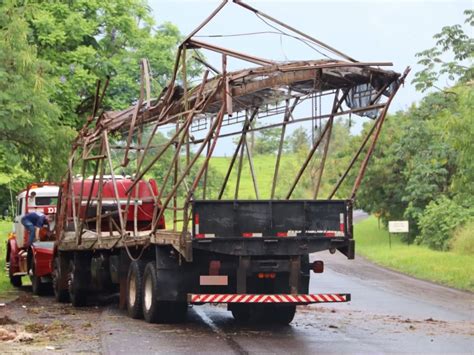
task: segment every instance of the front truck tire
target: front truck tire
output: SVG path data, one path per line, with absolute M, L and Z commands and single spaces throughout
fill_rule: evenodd
M 157 270 L 153 262 L 149 262 L 145 267 L 143 281 L 143 299 L 142 303 L 143 307 L 143 315 L 146 321 L 150 323 L 172 323 L 181 322 L 185 320 L 187 312 L 187 302 L 169 301 L 158 301 L 159 288 L 157 274 Z
M 19 288 L 22 286 L 22 281 L 21 276 L 16 276 L 10 275 L 10 282 L 12 286 Z
M 131 261 L 129 268 L 127 278 L 127 287 L 126 296 L 127 312 L 130 317 L 136 319 L 143 318 L 143 283 L 145 264 L 142 260 Z
M 52 282 L 53 290 L 56 302 L 65 303 L 69 301 L 68 280 L 67 260 L 63 256 L 59 255 L 54 257 L 53 263 Z
M 11 248 L 9 244 L 7 244 L 7 256 L 6 260 L 8 263 L 8 270 L 9 278 L 11 285 L 18 288 L 22 286 L 22 277 L 13 275 L 13 273 L 11 267 L 12 263 L 11 262 L 12 255 L 11 254 Z

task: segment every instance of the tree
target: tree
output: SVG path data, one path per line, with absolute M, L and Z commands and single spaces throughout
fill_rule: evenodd
M 472 202 L 473 188 L 469 182 L 474 178 L 471 137 L 474 132 L 474 122 L 468 107 L 472 107 L 472 84 L 449 89 L 457 95 L 447 95 L 442 92 L 432 93 L 425 97 L 418 106 L 414 106 L 406 112 L 400 112 L 393 116 L 388 116 L 375 153 L 372 158 L 358 196 L 358 203 L 361 208 L 372 213 L 379 212 L 384 220 L 404 218 L 410 220 L 410 233 L 406 241 L 412 242 L 420 232 L 420 223 L 426 211 L 426 207 L 434 200 L 444 197 L 456 200 L 459 205 L 468 207 Z
M 433 38 L 436 40 L 436 46 L 418 53 L 415 55 L 420 59 L 417 63 L 423 66 L 422 70 L 415 74 L 415 77 L 412 82 L 418 90 L 423 92 L 433 87 L 436 87 L 436 83 L 442 76 L 446 75 L 451 82 L 459 79 L 462 83 L 474 79 L 474 69 L 472 61 L 474 56 L 474 40 L 471 35 L 465 33 L 461 25 L 457 24 L 456 25 L 443 27 L 440 33 L 435 34 Z M 474 10 L 469 9 L 464 11 L 466 18 L 465 23 L 471 27 L 474 25 Z M 452 56 L 452 60 L 444 60 L 447 54 Z
M 7 190 L 3 181 L 10 181 L 14 190 L 21 189 L 27 181 L 43 179 L 59 180 L 64 172 L 71 142 L 77 128 L 81 127 L 87 116 L 91 114 L 97 79 L 104 80 L 108 75 L 111 80 L 102 108 L 115 110 L 124 108 L 136 101 L 139 91 L 139 59 L 148 56 L 152 66 L 154 96 L 156 96 L 170 76 L 174 62 L 176 46 L 181 38 L 178 28 L 168 23 L 155 27 L 149 8 L 143 0 L 89 1 L 46 2 L 38 0 L 27 1 L 10 0 L 0 3 L 0 175 L 0 196 Z M 188 72 L 192 77 L 199 69 L 190 62 Z
M 29 174 L 35 178 L 57 176 L 57 170 L 49 164 L 52 160 L 51 156 L 58 153 L 64 146 L 65 139 L 71 132 L 66 128 L 61 127 L 58 119 L 60 112 L 59 107 L 49 99 L 46 73 L 48 63 L 38 58 L 35 46 L 29 43 L 28 38 L 30 32 L 22 10 L 13 7 L 1 12 L 0 19 L 0 157 L 1 164 L 0 173 L 13 173 L 23 175 Z
M 407 202 L 403 200 L 406 177 L 403 173 L 406 167 L 406 163 L 407 155 L 402 146 L 399 142 L 403 133 L 407 131 L 408 118 L 403 112 L 399 112 L 394 115 L 388 116 L 385 123 L 376 148 L 369 164 L 362 184 L 357 195 L 357 206 L 371 213 L 377 213 L 385 223 L 389 220 L 394 219 L 401 219 L 407 206 Z M 356 146 L 359 145 L 363 138 L 367 133 L 369 127 L 367 124 L 357 140 Z M 357 167 L 351 171 L 349 182 L 353 182 L 358 171 Z
M 446 206 L 457 206 L 452 210 L 469 209 L 473 202 L 474 152 L 471 141 L 474 134 L 474 119 L 472 113 L 472 93 L 474 42 L 472 38 L 464 32 L 460 25 L 446 26 L 433 37 L 437 40 L 436 46 L 417 54 L 424 69 L 416 74 L 413 81 L 417 89 L 424 92 L 435 85 L 439 78 L 446 75 L 451 80 L 458 80 L 456 85 L 446 90 L 429 94 L 417 105 L 404 112 L 388 117 L 375 153 L 369 165 L 365 179 L 358 196 L 358 204 L 367 211 L 381 214 L 383 220 L 403 218 L 410 220 L 410 233 L 405 241 L 413 242 L 415 237 L 435 248 L 446 248 L 449 243 L 449 236 L 443 231 L 435 235 L 432 231 L 441 225 L 432 222 L 438 220 L 444 226 L 457 227 L 461 222 L 446 213 L 446 218 L 441 221 L 435 214 L 443 214 Z M 474 11 L 466 10 L 466 23 L 472 27 L 474 23 Z M 452 53 L 452 60 L 446 62 L 447 52 Z M 432 201 L 444 201 L 440 203 Z
M 310 144 L 310 139 L 309 135 L 307 131 L 304 127 L 300 126 L 300 127 L 296 128 L 291 135 L 288 140 L 288 145 L 287 150 L 292 153 L 296 153 L 301 150 L 305 150 L 306 152 L 309 148 Z
M 178 29 L 170 23 L 166 23 L 156 28 L 149 9 L 144 0 L 125 0 L 109 1 L 89 0 L 89 1 L 55 2 L 32 1 L 21 6 L 30 29 L 30 41 L 36 45 L 39 57 L 49 63 L 50 95 L 52 100 L 58 104 L 61 110 L 61 120 L 67 124 L 77 128 L 81 126 L 85 116 L 91 113 L 94 97 L 96 80 L 112 77 L 104 104 L 106 109 L 122 109 L 127 107 L 137 98 L 139 91 L 139 62 L 141 58 L 147 57 L 153 70 L 155 95 L 159 93 L 170 75 L 173 66 L 176 48 L 181 39 Z
M 277 152 L 280 140 L 281 134 L 281 128 L 270 128 L 264 129 L 259 131 L 254 143 L 253 152 L 255 154 L 273 154 Z M 287 142 L 284 142 L 285 147 L 286 146 Z

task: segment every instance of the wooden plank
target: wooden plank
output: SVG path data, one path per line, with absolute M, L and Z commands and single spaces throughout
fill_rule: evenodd
M 82 236 L 82 244 L 78 245 L 75 238 L 75 232 L 66 232 L 63 239 L 59 244 L 58 248 L 63 251 L 84 250 L 112 249 L 125 247 L 125 245 L 130 246 L 150 244 L 165 245 L 172 245 L 179 250 L 180 248 L 180 232 L 169 230 L 159 230 L 152 236 L 149 231 L 139 231 L 137 237 L 133 237 L 127 236 L 123 241 L 120 234 L 115 231 L 111 236 L 108 231 L 101 233 L 101 237 L 99 242 L 97 233 L 91 231 L 85 230 Z

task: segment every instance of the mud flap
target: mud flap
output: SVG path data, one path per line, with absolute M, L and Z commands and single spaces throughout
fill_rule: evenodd
M 354 259 L 355 255 L 355 242 L 352 238 L 350 241 L 349 239 L 349 245 L 345 247 L 342 247 L 337 249 L 349 259 L 351 260 Z

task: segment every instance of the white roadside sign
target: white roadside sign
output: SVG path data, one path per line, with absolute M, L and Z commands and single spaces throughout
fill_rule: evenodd
M 407 221 L 389 221 L 389 226 L 388 224 L 389 229 L 389 233 L 408 233 L 409 231 L 409 222 Z

